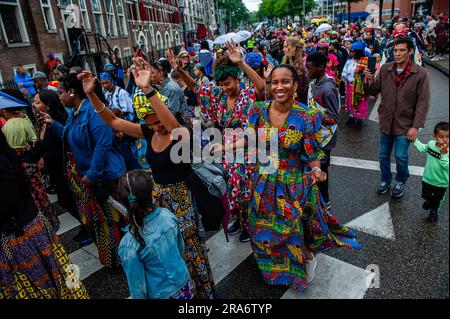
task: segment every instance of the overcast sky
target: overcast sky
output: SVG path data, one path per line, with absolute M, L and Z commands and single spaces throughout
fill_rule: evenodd
M 259 7 L 259 4 L 263 1 L 261 0 L 243 0 L 243 1 L 247 8 L 251 11 L 257 11 Z

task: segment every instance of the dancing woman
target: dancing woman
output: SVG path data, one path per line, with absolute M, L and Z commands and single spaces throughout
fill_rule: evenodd
M 196 292 L 196 298 L 203 299 L 212 299 L 214 285 L 204 240 L 198 234 L 196 219 L 197 215 L 193 203 L 191 193 L 186 183 L 192 174 L 191 164 L 187 163 L 174 163 L 171 158 L 171 151 L 177 143 L 189 142 L 190 138 L 189 130 L 181 126 L 168 107 L 162 102 L 160 94 L 150 85 L 151 71 L 151 66 L 141 58 L 136 58 L 133 73 L 136 85 L 144 92 L 149 103 L 138 108 L 138 116 L 144 120 L 145 124 L 135 124 L 116 117 L 100 100 L 94 93 L 94 87 L 95 79 L 91 73 L 85 72 L 79 75 L 83 82 L 84 91 L 91 102 L 95 110 L 106 123 L 114 129 L 134 138 L 145 138 L 147 145 L 147 160 L 151 167 L 153 178 L 155 183 L 153 193 L 155 200 L 159 205 L 172 211 L 177 217 L 186 248 L 184 258 L 188 266 L 190 275 L 195 284 Z M 175 133 L 177 138 L 172 138 Z

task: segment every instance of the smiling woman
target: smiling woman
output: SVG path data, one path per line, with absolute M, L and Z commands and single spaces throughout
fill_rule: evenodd
M 275 130 L 278 135 L 278 162 L 271 173 L 266 169 L 269 164 L 257 163 L 251 182 L 251 195 L 249 211 L 249 223 L 248 227 L 253 251 L 258 265 L 267 284 L 289 286 L 302 292 L 314 278 L 315 268 L 317 264 L 314 254 L 333 247 L 343 247 L 360 250 L 359 244 L 354 239 L 354 232 L 345 227 L 339 225 L 326 208 L 316 183 L 326 180 L 327 176 L 320 168 L 320 160 L 323 156 L 323 152 L 320 148 L 321 135 L 320 137 L 321 118 L 318 111 L 295 101 L 294 96 L 298 75 L 294 67 L 290 65 L 281 65 L 273 70 L 270 76 L 269 85 L 274 100 L 254 104 L 249 113 L 248 126 L 255 130 Z M 266 138 L 267 148 L 271 142 L 271 137 Z

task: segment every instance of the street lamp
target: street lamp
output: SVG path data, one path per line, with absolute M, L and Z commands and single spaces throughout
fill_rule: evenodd
M 178 0 L 180 14 L 181 16 L 180 24 L 181 24 L 182 35 L 184 44 L 184 46 L 188 45 L 186 43 L 186 34 L 185 21 L 184 12 L 185 4 L 185 0 Z

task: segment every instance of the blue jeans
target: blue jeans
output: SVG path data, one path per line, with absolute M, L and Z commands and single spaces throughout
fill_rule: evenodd
M 381 133 L 380 140 L 379 159 L 380 163 L 381 177 L 381 181 L 390 184 L 392 180 L 391 165 L 390 158 L 393 147 L 395 146 L 396 169 L 397 169 L 396 181 L 402 183 L 406 183 L 409 177 L 408 160 L 408 153 L 410 142 L 405 135 L 388 135 Z

